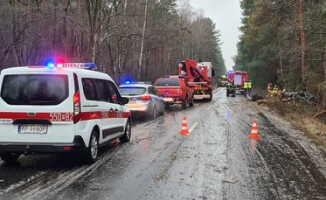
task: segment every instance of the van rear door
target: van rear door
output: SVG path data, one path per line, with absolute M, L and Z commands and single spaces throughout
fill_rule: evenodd
M 68 73 L 48 72 L 40 69 L 39 71 L 30 69 L 24 73 L 17 74 L 7 73 L 1 73 L 0 84 L 1 89 L 0 102 L 0 142 L 25 143 L 71 143 L 74 138 L 73 107 L 73 101 L 74 85 L 68 83 L 74 83 L 72 73 Z

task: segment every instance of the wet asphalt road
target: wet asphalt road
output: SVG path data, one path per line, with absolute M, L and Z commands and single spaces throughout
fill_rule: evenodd
M 92 165 L 85 165 L 79 161 L 79 157 L 50 155 L 38 156 L 22 156 L 17 164 L 13 166 L 6 165 L 0 160 L 0 199 L 160 199 L 326 199 L 326 164 L 325 156 L 316 149 L 311 141 L 304 137 L 301 133 L 266 109 L 248 101 L 242 96 L 231 98 L 225 97 L 225 88 L 218 88 L 214 93 L 213 102 L 197 102 L 194 107 L 183 110 L 177 106 L 171 106 L 164 115 L 152 121 L 137 120 L 134 124 L 132 130 L 132 141 L 128 144 L 114 143 L 104 149 L 98 161 Z M 250 140 L 247 136 L 250 131 L 253 118 L 258 120 L 258 131 L 262 135 L 261 140 Z M 187 117 L 188 128 L 194 127 L 189 136 L 179 135 L 183 116 Z

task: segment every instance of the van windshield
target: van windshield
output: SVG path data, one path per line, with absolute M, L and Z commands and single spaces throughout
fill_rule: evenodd
M 28 75 L 22 75 L 5 75 L 3 81 L 1 91 L 1 98 L 7 103 L 11 105 L 57 105 L 64 101 L 68 96 L 68 77 L 65 75 L 32 74 Z

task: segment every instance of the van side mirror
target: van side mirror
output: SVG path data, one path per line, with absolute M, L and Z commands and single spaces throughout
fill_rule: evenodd
M 129 103 L 129 99 L 125 97 L 122 97 L 122 100 L 121 104 L 124 105 Z

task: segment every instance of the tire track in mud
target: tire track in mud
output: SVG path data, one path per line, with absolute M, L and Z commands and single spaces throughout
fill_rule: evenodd
M 277 128 L 261 111 L 258 107 L 251 103 L 239 103 L 229 105 L 236 117 L 236 123 L 234 123 L 240 131 L 245 134 L 250 131 L 251 125 L 250 120 L 257 118 L 259 123 L 258 131 L 262 136 L 261 140 L 256 145 L 256 155 L 250 152 L 250 146 L 246 141 L 247 139 L 242 136 L 242 140 L 241 144 L 248 161 L 249 172 L 253 182 L 256 182 L 252 190 L 253 195 L 252 199 L 326 199 L 326 188 L 325 176 L 320 172 L 318 167 L 302 146 L 284 129 Z
M 262 140 L 257 147 L 257 149 L 261 154 L 273 174 L 275 183 L 273 184 L 277 193 L 278 198 L 305 199 L 326 199 L 326 179 L 301 145 L 293 139 L 286 133 L 278 129 L 262 112 L 257 113 L 262 120 Z

